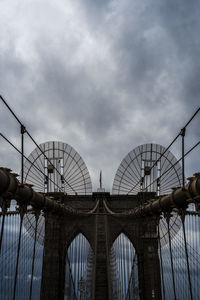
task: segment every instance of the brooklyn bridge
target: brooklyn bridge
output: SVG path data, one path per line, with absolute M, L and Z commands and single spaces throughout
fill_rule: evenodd
M 0 300 L 24 300 L 28 299 L 55 300 L 90 300 L 151 300 L 175 300 L 200 299 L 200 191 L 200 163 L 196 160 L 196 172 L 186 179 L 186 160 L 200 144 L 200 140 L 186 147 L 187 137 L 187 130 L 193 120 L 199 118 L 200 107 L 187 122 L 167 147 L 152 143 L 137 146 L 126 155 L 119 166 L 113 181 L 112 192 L 105 191 L 103 185 L 101 172 L 99 187 L 96 191 L 92 190 L 92 184 L 89 172 L 82 158 L 74 148 L 67 143 L 55 141 L 45 142 L 39 145 L 2 96 L 0 96 L 1 102 L 7 107 L 20 129 L 21 148 L 15 146 L 4 133 L 0 133 L 1 138 L 7 143 L 8 147 L 14 148 L 21 161 L 21 173 L 17 174 L 7 166 L 1 166 L 0 172 Z M 35 148 L 29 156 L 25 155 L 24 148 L 25 136 L 35 144 Z M 178 159 L 173 155 L 170 148 L 178 141 L 180 150 Z

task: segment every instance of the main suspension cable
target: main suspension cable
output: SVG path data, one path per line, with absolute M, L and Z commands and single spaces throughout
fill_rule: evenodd
M 2 96 L 0 94 L 0 98 L 17 121 L 21 126 L 22 129 L 22 126 L 25 130 L 25 134 L 26 132 L 27 134 L 32 141 L 41 152 L 54 169 L 55 169 L 60 176 L 61 176 L 61 174 L 57 168 L 52 164 L 51 160 L 47 157 L 45 153 L 37 143 L 31 135 L 26 128 L 19 119 L 11 108 Z M 65 178 L 63 178 L 66 183 L 71 189 L 76 195 L 76 192 L 71 185 L 67 182 Z M 21 153 L 22 155 L 24 154 L 22 153 Z
M 199 112 L 200 110 L 200 106 L 188 121 L 178 134 L 169 145 L 165 150 L 160 156 L 154 163 L 150 169 L 151 171 L 153 168 L 161 158 L 168 150 L 170 148 L 180 135 L 182 135 L 183 132 L 195 117 Z
M 0 132 L 0 136 L 7 142 L 20 154 L 22 154 L 22 152 L 10 141 Z M 34 168 L 35 168 L 44 175 L 45 178 L 46 174 L 39 168 L 34 164 L 32 163 L 30 159 L 23 154 L 23 156 L 28 162 L 34 166 Z M 50 178 L 48 179 L 53 183 L 60 189 L 61 189 L 59 185 Z
M 169 145 L 164 151 L 165 152 L 161 153 L 159 157 L 153 164 L 150 168 L 150 172 L 153 168 L 163 156 L 169 149 L 174 143 L 178 138 L 180 136 L 183 134 L 183 130 L 187 129 L 186 128 L 191 122 L 199 112 L 200 110 L 200 106 L 196 111 L 184 126 L 177 135 L 172 141 Z M 141 178 L 128 192 L 127 195 L 133 190 L 134 190 L 137 185 L 141 182 Z M 185 158 L 185 155 L 181 158 L 182 160 L 184 156 Z M 148 185 L 150 186 L 153 184 Z M 153 182 L 155 182 L 154 180 Z
M 168 172 L 182 160 L 183 158 L 184 156 L 184 158 L 191 152 L 199 145 L 200 145 L 200 141 L 199 141 L 185 153 L 183 157 L 182 157 L 178 160 L 168 169 L 157 178 L 149 184 L 146 188 L 146 189 L 159 179 Z

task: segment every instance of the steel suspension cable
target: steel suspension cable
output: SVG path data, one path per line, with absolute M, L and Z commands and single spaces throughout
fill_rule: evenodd
M 173 259 L 172 252 L 171 239 L 170 228 L 169 224 L 170 222 L 170 218 L 169 213 L 166 217 L 167 224 L 168 230 L 169 243 L 170 257 L 171 266 L 172 278 L 173 288 L 174 296 L 174 300 L 177 300 L 176 296 L 176 292 L 175 281 L 174 272 Z
M 26 131 L 27 134 L 36 146 L 41 152 L 47 160 L 51 165 L 57 172 L 60 176 L 62 176 L 61 174 L 56 167 L 52 164 L 51 160 L 47 157 L 45 153 L 41 148 L 32 137 L 29 133 L 30 132 Z M 63 176 L 63 178 L 65 182 L 74 193 L 76 193 L 76 192 L 71 185 L 67 182 L 65 178 Z
M 23 221 L 24 213 L 25 212 L 21 211 L 20 218 L 20 227 L 18 240 L 17 255 L 16 267 L 15 272 L 14 286 L 13 295 L 13 300 L 15 300 L 16 292 L 16 288 L 18 273 L 19 258 L 20 250 L 21 242 L 22 226 Z
M 179 245 L 177 244 L 178 247 L 176 247 L 177 251 L 179 249 L 183 252 L 179 253 L 179 256 L 177 257 L 181 257 L 185 255 L 185 248 L 183 247 L 184 241 L 183 243 L 181 242 L 179 237 L 177 236 L 179 235 L 176 236 L 173 238 L 175 242 L 176 239 L 176 243 L 179 243 Z M 182 273 L 182 269 L 181 271 L 180 267 L 178 273 L 180 274 L 184 274 L 186 273 Z M 184 276 L 185 280 L 185 284 L 184 287 L 188 282 L 186 276 L 185 278 Z M 182 286 L 181 284 L 179 290 L 181 290 L 183 294 L 183 291 Z M 184 299 L 184 293 L 182 296 L 182 299 Z M 200 263 L 198 262 L 197 262 L 196 266 Z M 170 229 L 174 230 L 173 227 Z M 191 225 L 189 227 L 193 228 L 191 226 Z M 177 281 L 180 282 L 180 280 Z M 197 284 L 198 286 L 198 281 Z M 189 290 L 189 285 L 188 288 Z M 187 244 L 188 246 L 188 243 Z
M 160 231 L 159 227 L 160 227 L 158 223 L 158 235 L 159 251 L 160 255 L 161 269 L 161 279 L 162 283 L 163 295 L 163 299 L 165 300 L 165 285 L 164 281 L 163 266 L 162 253 L 161 248 L 160 235 Z
M 181 136 L 183 135 L 185 130 L 187 127 L 199 112 L 200 110 L 200 106 L 191 117 L 186 124 L 185 124 L 181 130 L 169 145 L 165 150 L 160 156 L 154 163 L 152 167 L 151 166 L 151 170 L 157 163 L 160 159 L 169 149 L 181 134 Z
M 175 162 L 177 163 L 175 163 L 168 169 L 157 178 L 146 187 L 147 188 L 153 184 L 153 183 L 157 181 L 157 179 L 159 179 L 168 172 L 182 160 L 182 156 L 180 159 Z M 184 154 L 184 158 L 198 146 L 200 145 L 200 141 L 199 141 Z
M 189 265 L 188 252 L 186 239 L 185 226 L 185 213 L 183 212 L 181 212 L 181 217 L 183 232 L 184 241 L 185 251 L 186 260 L 187 268 L 188 277 L 189 285 L 190 296 L 191 300 L 193 300 L 192 288 L 191 279 L 190 269 Z
M 192 252 L 196 254 L 199 260 L 199 262 L 195 257 L 196 256 L 191 256 L 195 259 L 196 259 L 196 260 L 199 264 L 200 260 L 200 254 L 193 248 L 195 247 L 191 247 L 193 246 L 186 241 L 187 247 L 191 248 L 192 251 L 194 251 Z M 171 230 L 173 230 L 176 235 L 176 231 L 174 229 L 172 225 Z M 174 236 L 173 239 L 176 239 L 176 236 Z
M 181 257 L 185 256 L 185 250 L 183 246 L 184 242 L 183 242 L 179 239 L 181 238 L 180 234 L 177 234 L 173 239 L 175 246 L 176 244 L 175 248 L 178 255 L 178 257 Z M 182 289 L 182 286 L 184 286 L 185 287 L 188 283 L 188 278 L 186 278 L 187 276 L 180 266 L 183 267 L 182 263 L 177 270 L 178 273 L 175 275 L 181 274 L 185 281 L 184 285 L 182 284 L 183 285 L 179 285 L 179 290 L 178 288 L 179 293 L 181 290 L 182 294 L 182 298 L 180 299 L 185 299 L 186 294 L 184 294 L 184 289 Z M 178 249 L 181 250 L 181 253 L 178 253 Z M 190 230 L 192 229 L 191 225 L 189 225 Z M 179 281 L 178 279 L 178 283 L 181 283 L 180 279 Z M 196 265 L 196 266 L 199 265 L 199 261 Z M 174 230 L 173 227 L 170 229 Z M 196 281 L 197 285 L 198 286 L 198 281 L 197 282 Z M 194 284 L 194 288 L 196 285 L 196 284 Z M 188 292 L 189 290 L 189 285 L 188 287 Z M 199 288 L 197 286 L 197 291 L 198 289 Z M 190 295 L 188 295 L 187 300 L 189 296 Z M 194 281 L 194 276 L 193 279 Z M 180 298 L 180 295 L 179 296 Z
M 200 110 L 200 106 L 188 121 L 177 135 L 172 141 L 169 145 L 154 163 L 151 167 L 150 170 L 154 169 L 153 168 L 157 163 L 169 149 L 174 143 L 178 138 L 181 134 L 182 136 L 186 128 L 191 122 L 199 112 Z M 128 191 L 127 195 L 140 183 L 141 179 Z M 152 184 L 148 185 L 146 188 L 150 186 L 155 182 L 155 179 L 152 183 Z M 183 160 L 183 158 L 187 155 L 185 155 L 181 157 L 182 162 Z M 184 143 L 184 139 L 183 137 L 183 142 L 181 143 Z M 183 150 L 183 145 L 182 147 L 182 152 Z M 183 165 L 184 167 L 184 163 L 183 161 Z M 200 141 L 199 142 L 200 144 Z
M 1 249 L 3 237 L 4 231 L 5 218 L 5 214 L 3 214 L 2 219 L 1 229 L 0 240 L 0 255 L 1 253 Z
M 0 136 L 12 146 L 18 153 L 22 154 L 22 152 L 10 141 L 1 133 L 0 132 Z M 32 164 L 32 163 L 29 159 L 29 158 L 24 155 L 23 156 L 27 161 L 33 165 L 35 169 L 37 169 L 40 173 L 41 171 L 42 175 L 46 176 L 46 174 L 34 164 Z M 60 188 L 51 178 L 49 178 L 51 182 L 55 184 L 56 186 Z
M 33 253 L 32 262 L 31 278 L 30 287 L 29 296 L 29 300 L 33 299 L 32 298 L 32 291 L 33 277 L 34 273 L 35 261 L 35 255 L 36 247 L 37 235 L 38 221 L 39 217 L 38 212 L 35 212 L 35 224 L 34 239 Z
M 197 268 L 197 274 L 199 270 L 200 269 L 196 267 L 199 265 L 200 261 L 199 255 L 196 251 L 195 249 L 194 251 L 194 247 L 192 247 L 187 241 L 186 245 L 187 243 L 187 248 L 190 247 L 192 251 L 190 254 L 191 262 L 192 264 L 192 268 Z M 193 281 L 195 280 L 196 282 L 197 283 L 192 286 L 195 288 L 196 288 L 196 286 L 198 291 L 200 287 L 199 285 L 198 278 L 198 274 L 195 278 L 193 276 Z M 188 225 L 191 231 L 191 228 L 193 231 L 194 227 L 193 229 L 193 223 L 189 222 L 191 223 Z M 194 242 L 194 240 L 191 236 L 190 234 L 189 238 L 190 236 L 190 243 Z M 186 254 L 185 253 L 185 249 L 184 247 L 182 255 Z M 195 253 L 197 256 L 198 254 L 198 258 L 195 257 L 193 253 Z M 182 245 L 181 243 L 179 247 L 182 247 Z M 172 229 L 173 231 L 173 226 Z M 195 279 L 196 277 L 197 279 Z M 197 236 L 198 238 L 198 235 Z M 176 240 L 176 237 L 175 238 Z
M 0 99 L 1 99 L 8 109 L 10 111 L 17 121 L 21 126 L 21 128 L 24 128 L 25 130 L 24 134 L 25 133 L 26 133 L 32 141 L 41 152 L 47 160 L 54 168 L 61 177 L 61 174 L 57 168 L 52 164 L 51 160 L 47 157 L 45 153 L 37 143 L 31 135 L 27 130 L 23 124 L 19 119 L 11 108 L 2 96 L 0 94 Z M 71 189 L 75 194 L 76 192 L 71 185 L 67 182 L 65 178 L 63 178 L 66 183 Z M 22 154 L 23 156 L 23 153 Z

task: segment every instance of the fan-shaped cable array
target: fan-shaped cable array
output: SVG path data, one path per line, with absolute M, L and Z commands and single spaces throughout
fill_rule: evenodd
M 158 195 L 168 194 L 171 193 L 171 188 L 177 186 L 181 186 L 182 171 L 181 167 L 177 160 L 171 152 L 160 145 L 151 143 L 138 146 L 128 153 L 122 161 L 116 173 L 113 184 L 112 190 L 113 194 L 136 194 L 140 192 L 154 192 Z M 167 226 L 165 218 L 161 218 L 159 227 L 161 244 L 163 246 L 168 243 Z M 173 213 L 171 219 L 170 226 L 174 228 L 173 234 L 172 238 L 177 233 L 181 225 L 180 220 L 177 215 Z
M 180 164 L 178 163 L 176 159 L 170 151 L 165 152 L 165 148 L 163 146 L 156 144 L 145 144 L 137 147 L 128 153 L 121 163 L 116 173 L 113 184 L 112 193 L 115 194 L 136 194 L 139 192 L 155 192 L 159 195 L 162 194 L 166 194 L 170 193 L 172 187 L 181 185 L 181 180 L 182 172 Z
M 90 176 L 87 168 L 83 160 L 79 154 L 69 145 L 61 142 L 60 142 L 51 141 L 41 144 L 40 147 L 41 151 L 37 148 L 33 151 L 25 162 L 24 167 L 24 178 L 26 183 L 34 184 L 34 190 L 41 192 L 64 192 L 68 194 L 78 194 L 82 195 L 91 194 L 92 190 L 92 186 Z
M 68 194 L 88 195 L 92 193 L 92 184 L 88 170 L 81 156 L 68 144 L 60 142 L 51 141 L 43 143 L 39 147 L 40 149 L 36 148 L 29 156 L 24 165 L 24 176 L 25 182 L 34 185 L 34 190 L 38 192 L 48 193 L 61 192 Z M 44 217 L 40 214 L 38 221 L 38 241 L 43 245 L 44 233 Z M 24 219 L 24 224 L 29 233 L 34 237 L 34 231 L 33 216 L 27 214 Z

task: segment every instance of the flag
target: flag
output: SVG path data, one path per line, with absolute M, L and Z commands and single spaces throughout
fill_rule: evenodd
M 100 183 L 100 188 L 102 188 L 102 171 L 100 171 L 100 181 L 99 179 Z

